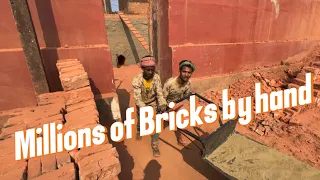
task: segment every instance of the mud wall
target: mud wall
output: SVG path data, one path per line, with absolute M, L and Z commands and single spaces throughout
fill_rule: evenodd
M 37 0 L 28 0 L 29 6 L 33 20 L 37 35 L 43 58 L 44 67 L 51 92 L 62 90 L 57 70 L 55 64 L 58 59 L 77 58 L 84 66 L 90 77 L 91 84 L 94 94 L 103 94 L 115 91 L 110 51 L 108 44 L 103 14 L 102 1 L 90 0 L 85 1 L 83 0 L 78 1 L 74 0 L 67 1 L 63 0 L 51 0 L 47 1 Z M 1 62 L 0 71 L 0 91 L 1 95 L 0 100 L 0 110 L 9 109 L 28 106 L 36 104 L 36 99 L 27 67 L 23 51 L 22 51 L 19 37 L 11 11 L 9 1 L 0 1 L 0 9 L 2 13 L 0 28 L 0 58 Z
M 172 74 L 177 75 L 178 62 L 184 59 L 192 59 L 196 64 L 198 69 L 194 75 L 196 77 L 207 76 L 253 69 L 257 67 L 271 66 L 276 64 L 280 64 L 280 61 L 285 59 L 309 48 L 320 40 L 320 24 L 317 22 L 320 15 L 320 1 L 314 0 L 307 1 L 297 0 L 260 0 L 238 1 L 206 0 L 168 0 L 168 4 L 165 8 L 171 7 L 168 11 L 168 29 L 166 29 L 166 24 L 162 24 L 161 31 L 167 31 L 169 34 L 169 43 L 172 53 L 172 64 L 168 63 L 164 69 L 173 68 Z

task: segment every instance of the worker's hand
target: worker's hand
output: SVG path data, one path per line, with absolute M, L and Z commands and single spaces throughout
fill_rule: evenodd
M 162 112 L 165 112 L 167 110 L 167 106 L 164 104 L 159 106 L 159 110 Z

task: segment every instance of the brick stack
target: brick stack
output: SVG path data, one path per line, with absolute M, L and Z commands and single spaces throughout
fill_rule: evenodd
M 57 67 L 60 75 L 60 79 L 65 92 L 65 96 L 67 109 L 65 128 L 65 131 L 76 130 L 90 127 L 92 130 L 99 122 L 99 116 L 91 89 L 89 85 L 89 79 L 84 69 L 78 60 L 74 59 L 70 59 L 66 60 L 58 60 Z M 111 144 L 104 144 L 100 146 L 95 146 L 88 148 L 84 148 L 80 150 L 69 152 L 74 159 L 76 164 L 79 169 L 79 175 L 80 179 L 117 179 L 121 169 L 117 151 Z
M 73 129 L 76 133 L 77 130 L 89 127 L 92 129 L 99 123 L 99 116 L 91 89 L 88 76 L 80 62 L 74 59 L 58 60 L 57 67 L 60 74 L 60 78 L 64 91 L 39 95 L 39 102 L 37 107 L 20 109 L 14 112 L 15 116 L 10 118 L 5 124 L 0 135 L 0 179 L 79 179 L 114 179 L 118 179 L 117 175 L 119 174 L 121 169 L 117 151 L 111 144 L 107 143 L 102 145 L 79 149 L 69 152 L 66 151 L 58 153 L 17 161 L 15 159 L 15 140 L 14 138 L 15 132 L 32 128 L 42 128 L 44 124 L 54 122 L 57 124 L 63 124 L 62 134 Z M 66 111 L 68 114 L 61 113 Z

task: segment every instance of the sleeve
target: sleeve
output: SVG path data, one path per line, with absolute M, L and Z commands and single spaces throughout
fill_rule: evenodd
M 163 91 L 162 89 L 162 85 L 160 79 L 161 78 L 157 78 L 156 85 L 157 98 L 159 102 L 160 107 L 162 105 L 166 105 L 167 103 L 164 97 Z
M 139 108 L 144 107 L 147 105 L 143 102 L 141 94 L 141 89 L 140 85 L 141 86 L 137 79 L 135 78 L 132 83 L 133 89 L 134 101 L 135 103 Z
M 169 85 L 168 80 L 167 80 L 164 85 L 163 90 L 163 96 L 166 101 L 167 101 L 167 97 L 168 97 L 170 91 L 169 90 Z

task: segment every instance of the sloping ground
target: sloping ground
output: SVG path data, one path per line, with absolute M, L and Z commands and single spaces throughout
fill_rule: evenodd
M 44 124 L 52 123 L 63 124 L 63 128 L 56 132 L 65 134 L 68 131 L 74 131 L 77 135 L 78 129 L 91 128 L 91 130 L 99 124 L 99 116 L 89 82 L 88 76 L 80 62 L 76 60 L 58 60 L 57 67 L 60 74 L 60 78 L 64 91 L 60 92 L 44 94 L 40 96 L 38 106 L 34 107 L 12 110 L 1 115 L 9 118 L 3 127 L 0 137 L 0 179 L 82 179 L 117 179 L 121 169 L 117 150 L 107 140 L 103 144 L 98 146 L 94 145 L 88 148 L 76 148 L 70 151 L 64 150 L 63 152 L 37 157 L 19 161 L 15 161 L 15 132 L 33 128 L 42 128 Z M 37 136 L 43 138 L 43 145 L 48 147 L 47 135 L 43 131 L 38 133 L 37 129 Z M 76 143 L 72 140 L 70 145 Z
M 241 79 L 230 87 L 230 93 L 232 98 L 236 99 L 250 96 L 254 98 L 255 88 L 255 83 L 261 82 L 263 88 L 263 92 L 268 92 L 292 88 L 298 88 L 301 86 L 305 85 L 305 73 L 310 72 L 314 73 L 314 89 L 315 103 L 311 105 L 306 106 L 289 108 L 284 110 L 279 110 L 275 112 L 264 113 L 256 115 L 253 123 L 249 126 L 238 126 L 238 131 L 254 139 L 293 157 L 320 169 L 320 115 L 319 117 L 320 109 L 320 97 L 320 78 L 319 73 L 320 69 L 320 47 L 318 46 L 311 50 L 303 57 L 296 59 L 283 62 L 289 65 L 297 63 L 301 63 L 301 68 L 295 69 L 289 69 L 282 73 L 275 73 L 271 72 L 267 73 L 256 73 L 251 78 Z M 212 100 L 217 104 L 221 104 L 221 93 L 209 90 L 205 93 L 205 97 Z

